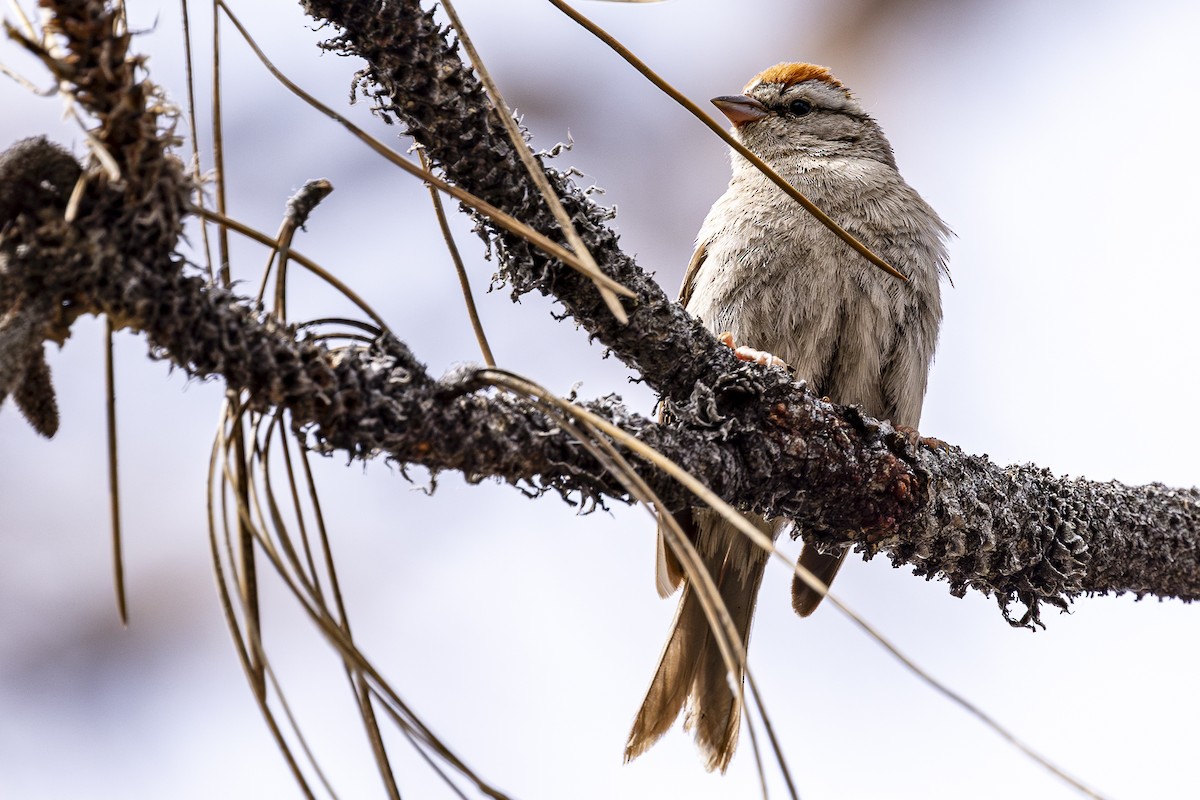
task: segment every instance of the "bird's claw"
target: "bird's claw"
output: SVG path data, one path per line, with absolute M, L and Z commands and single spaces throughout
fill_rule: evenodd
M 785 361 L 771 353 L 744 346 L 736 346 L 732 333 L 724 332 L 718 338 L 720 342 L 733 350 L 735 357 L 740 360 L 754 363 L 767 367 L 776 367 L 791 371 L 791 367 Z
M 950 450 L 950 445 L 942 440 L 932 437 L 927 437 L 921 436 L 915 428 L 908 426 L 896 426 L 897 432 L 904 436 L 911 448 L 924 447 L 933 452 Z

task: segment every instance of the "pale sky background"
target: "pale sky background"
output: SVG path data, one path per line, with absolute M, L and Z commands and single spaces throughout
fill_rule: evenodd
M 579 4 L 702 105 L 779 60 L 828 64 L 885 127 L 905 176 L 955 229 L 945 323 L 920 430 L 1002 463 L 1034 462 L 1059 474 L 1184 486 L 1198 483 L 1200 381 L 1195 374 L 1200 261 L 1193 247 L 1200 165 L 1196 142 L 1200 9 L 1194 2 L 832 2 L 676 0 L 655 6 Z M 120 335 L 118 377 L 131 628 L 120 630 L 112 597 L 108 546 L 100 323 L 81 319 L 64 349 L 49 351 L 64 422 L 54 442 L 36 437 L 9 403 L 0 413 L 0 797 L 290 797 L 298 794 L 242 678 L 214 592 L 205 528 L 204 477 L 222 391 L 148 360 L 143 339 Z M 620 764 L 623 743 L 666 636 L 674 605 L 653 590 L 653 526 L 642 509 L 579 516 L 552 496 L 531 502 L 509 487 L 442 476 L 431 498 L 382 462 L 349 465 L 339 456 L 319 463 L 323 498 L 357 636 L 403 697 L 478 771 L 515 798 L 754 798 L 757 784 L 747 738 L 726 777 L 704 773 L 689 737 L 677 729 L 631 767 Z M 927 669 L 1110 798 L 1190 796 L 1199 782 L 1196 608 L 1125 597 L 1084 598 L 1035 634 L 1008 627 L 989 598 L 952 599 L 944 583 L 919 581 L 881 559 L 847 566 L 836 592 Z M 768 571 L 750 656 L 803 798 L 1073 798 L 1076 794 L 921 683 L 830 608 L 803 622 L 791 614 L 786 571 Z M 372 301 L 435 374 L 477 356 L 449 263 L 432 229 L 426 191 L 285 92 L 257 64 L 226 26 L 226 129 L 233 215 L 274 232 L 287 197 L 308 178 L 327 177 L 336 188 L 295 243 Z M 728 180 L 724 145 L 543 1 L 459 2 L 481 53 L 542 148 L 573 136 L 576 147 L 558 160 L 606 189 L 625 248 L 674 292 L 704 213 Z M 494 269 L 462 220 L 456 223 L 499 362 L 564 394 L 578 381 L 584 399 L 615 392 L 647 414 L 654 399 L 539 296 L 512 305 L 505 290 L 482 294 Z M 341 797 L 383 796 L 336 660 L 276 588 L 263 600 L 273 659 Z M 279 66 L 326 102 L 343 109 L 356 62 L 319 53 L 313 28 L 292 3 L 237 2 L 238 11 Z M 130 3 L 151 74 L 179 104 L 185 100 L 177 3 Z M 43 132 L 83 153 L 82 133 L 61 118 L 61 105 L 0 79 L 0 145 Z M 394 747 L 405 797 L 449 796 L 411 752 Z M 291 309 L 300 318 L 342 310 L 314 282 L 298 276 Z M 47 76 L 3 41 L 0 60 L 48 86 Z M 409 145 L 358 105 L 351 114 L 402 150 Z M 266 259 L 259 249 L 237 248 L 247 279 Z M 203 64 L 209 24 L 193 9 Z

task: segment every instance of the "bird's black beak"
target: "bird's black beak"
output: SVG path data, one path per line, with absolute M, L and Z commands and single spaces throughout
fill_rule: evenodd
M 755 121 L 766 116 L 770 113 L 765 106 L 756 99 L 747 95 L 736 95 L 734 96 L 722 96 L 714 98 L 710 101 L 736 126 Z

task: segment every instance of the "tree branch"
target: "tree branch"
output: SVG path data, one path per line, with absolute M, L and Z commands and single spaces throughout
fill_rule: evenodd
M 797 519 L 807 537 L 831 542 L 853 540 L 869 556 L 883 551 L 921 576 L 945 578 L 956 596 L 972 588 L 994 595 L 1014 624 L 1036 625 L 1041 602 L 1061 607 L 1082 593 L 1128 593 L 1200 598 L 1200 496 L 1196 492 L 1061 479 L 1035 467 L 1002 468 L 953 448 L 929 448 L 856 410 L 822 401 L 782 372 L 740 363 L 621 252 L 601 210 L 559 173 L 549 172 L 581 234 L 604 271 L 637 293 L 627 326 L 614 321 L 591 282 L 482 221 L 515 292 L 536 290 L 555 296 L 582 325 L 663 394 L 675 422 L 665 426 L 626 411 L 611 397 L 589 406 L 676 461 L 732 503 Z M 135 78 L 138 61 L 102 0 L 49 3 L 70 58 L 60 62 L 41 54 L 59 78 L 73 83 L 77 100 L 99 123 L 93 134 L 120 174 L 116 179 L 94 162 L 85 169 L 86 186 L 69 222 L 63 212 L 70 170 L 49 143 L 33 144 L 39 157 L 0 160 L 0 187 L 17 177 L 57 191 L 0 206 L 0 344 L 16 343 L 21 357 L 0 358 L 0 391 L 20 392 L 40 383 L 29 369 L 47 339 L 62 342 L 77 315 L 107 313 L 117 325 L 144 331 L 155 353 L 201 379 L 218 375 L 260 409 L 283 408 L 319 449 L 461 471 L 470 481 L 496 476 L 535 494 L 550 490 L 587 503 L 627 499 L 617 482 L 529 401 L 488 390 L 473 372 L 435 381 L 404 344 L 386 335 L 367 348 L 330 351 L 195 273 L 176 252 L 192 187 L 170 149 L 176 144 L 152 84 Z M 368 59 L 357 83 L 387 116 L 402 120 L 450 179 L 553 237 L 558 228 L 528 180 L 476 82 L 434 21 L 417 3 L 307 3 L 308 10 L 344 31 L 327 46 Z M 669 508 L 683 508 L 691 499 L 643 462 L 638 464 Z M 1006 609 L 1014 599 L 1027 607 L 1015 620 Z

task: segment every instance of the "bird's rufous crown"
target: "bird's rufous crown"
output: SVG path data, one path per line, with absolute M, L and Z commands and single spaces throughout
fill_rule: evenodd
M 768 68 L 752 78 L 743 90 L 747 93 L 760 83 L 777 83 L 788 86 L 810 80 L 821 80 L 846 92 L 846 88 L 825 66 L 803 63 L 781 63 Z

